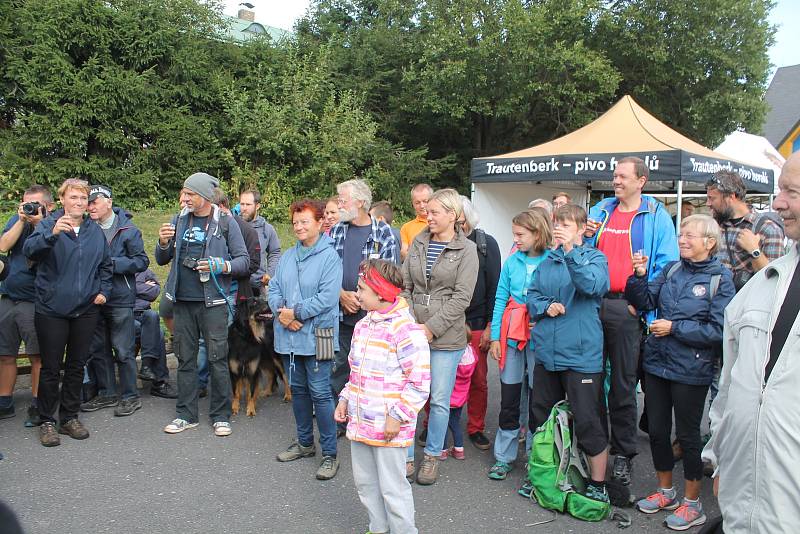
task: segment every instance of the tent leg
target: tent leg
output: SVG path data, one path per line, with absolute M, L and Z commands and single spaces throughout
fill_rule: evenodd
M 677 189 L 677 195 L 676 218 L 676 236 L 679 232 L 681 222 L 682 208 L 683 184 L 683 180 L 678 180 Z

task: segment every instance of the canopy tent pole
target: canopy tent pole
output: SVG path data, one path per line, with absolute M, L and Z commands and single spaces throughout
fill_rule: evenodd
M 683 179 L 678 180 L 677 193 L 676 219 L 676 236 L 679 232 L 681 222 L 683 190 Z

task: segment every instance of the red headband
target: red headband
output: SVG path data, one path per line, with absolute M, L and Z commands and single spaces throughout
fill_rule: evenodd
M 379 273 L 377 269 L 371 268 L 360 271 L 359 276 L 364 282 L 368 286 L 383 300 L 389 302 L 394 302 L 397 298 L 401 291 L 402 290 L 387 280 Z

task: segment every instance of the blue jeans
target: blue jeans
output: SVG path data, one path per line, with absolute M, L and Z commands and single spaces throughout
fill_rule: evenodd
M 450 413 L 448 427 L 453 439 L 453 446 L 461 448 L 463 447 L 463 431 L 460 423 L 463 406 L 458 407 L 454 407 L 450 409 Z
M 313 421 L 315 414 L 320 437 L 320 444 L 323 456 L 337 456 L 336 425 L 333 416 L 335 407 L 331 388 L 330 379 L 333 361 L 317 361 L 315 356 L 282 355 L 284 367 L 289 374 L 289 380 L 292 396 L 292 407 L 296 422 L 298 441 L 300 445 L 307 447 L 314 443 Z
M 499 416 L 499 427 L 495 436 L 494 455 L 497 461 L 510 464 L 516 460 L 519 444 L 518 440 L 520 424 L 521 399 L 524 383 L 531 387 L 534 365 L 534 356 L 529 343 L 524 351 L 520 351 L 511 346 L 507 348 L 505 364 L 500 373 L 501 387 L 501 408 Z M 530 448 L 532 434 L 529 429 L 526 438 L 526 451 Z
M 155 375 L 157 383 L 165 381 L 169 378 L 169 374 L 166 362 L 166 352 L 164 335 L 160 323 L 160 318 L 157 311 L 152 310 L 145 310 L 138 312 L 134 312 L 134 322 L 136 337 L 139 341 L 140 345 L 140 352 L 143 364 L 149 366 Z
M 106 306 L 100 306 L 98 320 L 92 341 L 91 359 L 96 375 L 99 396 L 117 396 L 116 378 L 114 364 L 118 365 L 120 397 L 124 400 L 139 397 L 136 385 L 135 334 L 133 308 L 121 308 Z
M 424 453 L 430 456 L 438 457 L 442 452 L 450 418 L 450 399 L 455 383 L 456 373 L 458 364 L 466 348 L 457 350 L 441 350 L 431 349 L 430 354 L 431 369 L 430 410 L 427 439 Z

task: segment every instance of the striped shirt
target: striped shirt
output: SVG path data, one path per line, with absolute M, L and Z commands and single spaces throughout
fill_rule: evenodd
M 430 280 L 432 268 L 445 248 L 449 242 L 440 242 L 431 240 L 429 243 L 426 255 L 426 277 Z

